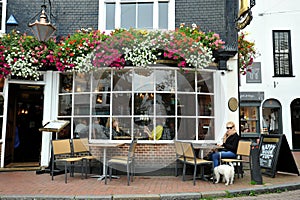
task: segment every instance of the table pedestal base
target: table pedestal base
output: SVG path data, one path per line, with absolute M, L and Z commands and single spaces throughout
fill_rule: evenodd
M 105 179 L 105 175 L 94 175 L 89 177 L 93 178 L 97 178 L 98 181 L 101 181 Z M 110 177 L 114 179 L 118 179 L 121 177 L 113 175 Z M 107 178 L 110 178 L 109 174 L 108 176 L 107 174 Z

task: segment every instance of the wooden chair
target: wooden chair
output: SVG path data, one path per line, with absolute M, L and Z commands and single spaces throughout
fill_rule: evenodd
M 240 173 L 242 178 L 243 176 L 243 163 L 250 163 L 250 155 L 251 145 L 251 141 L 244 141 L 240 140 L 238 145 L 237 152 L 237 157 L 236 159 L 226 158 L 221 158 L 221 163 L 233 163 L 236 167 L 236 172 L 239 178 Z M 248 156 L 248 159 L 242 159 L 246 157 L 247 158 Z
M 126 167 L 127 177 L 127 184 L 129 187 L 130 183 L 130 177 L 132 182 L 133 181 L 134 171 L 134 166 L 135 152 L 137 144 L 137 139 L 133 139 L 128 150 L 128 152 L 127 156 L 123 157 L 122 156 L 114 157 L 110 158 L 107 163 L 107 167 L 105 173 L 105 184 L 107 184 L 107 170 L 109 170 L 109 176 L 111 181 L 112 173 L 112 169 L 114 165 L 119 165 L 124 166 Z
M 195 151 L 193 147 L 192 143 L 183 142 L 181 143 L 184 154 L 184 159 L 183 176 L 183 180 L 185 180 L 186 167 L 187 163 L 188 165 L 192 165 L 194 166 L 193 183 L 195 186 L 195 182 L 197 173 L 197 167 L 200 166 L 201 168 L 201 175 L 203 179 L 204 177 L 204 166 L 210 165 L 211 166 L 211 170 L 213 170 L 213 163 L 214 162 L 203 159 L 197 158 Z
M 178 174 L 178 163 L 184 163 L 185 159 L 184 161 L 184 154 L 181 142 L 179 141 L 174 141 L 175 149 L 176 156 L 175 167 L 175 175 L 177 178 Z
M 61 140 L 53 140 L 51 141 L 52 145 L 52 157 L 51 155 L 52 161 L 51 171 L 50 173 L 53 181 L 54 179 L 54 170 L 55 163 L 59 163 L 60 162 L 64 163 L 65 181 L 66 184 L 67 182 L 67 177 L 68 169 L 70 172 L 70 176 L 74 176 L 74 171 L 75 163 L 80 163 L 81 165 L 81 174 L 83 177 L 83 161 L 81 157 L 73 157 L 72 154 L 70 142 L 70 139 L 63 139 Z
M 71 142 L 73 149 L 73 156 L 76 157 L 82 158 L 84 163 L 85 169 L 85 178 L 87 178 L 87 170 L 89 164 L 90 174 L 91 172 L 91 161 L 98 159 L 94 156 L 92 156 L 89 150 L 88 143 L 88 138 L 79 138 L 77 139 L 72 139 Z

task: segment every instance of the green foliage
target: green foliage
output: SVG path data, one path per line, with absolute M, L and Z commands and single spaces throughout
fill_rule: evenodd
M 258 53 L 257 52 L 255 49 L 255 43 L 250 41 L 246 40 L 246 33 L 241 32 L 238 37 L 238 46 L 239 66 L 240 72 L 243 76 L 244 75 L 251 69 L 247 68 L 252 65 L 255 57 L 256 57 Z

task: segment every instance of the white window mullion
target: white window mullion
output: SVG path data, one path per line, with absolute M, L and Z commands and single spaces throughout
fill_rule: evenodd
M 175 70 L 175 128 L 174 126 L 175 130 L 175 134 L 174 137 L 177 141 L 178 139 L 178 128 L 177 130 L 178 122 L 177 124 L 178 120 L 178 111 L 177 113 L 178 107 L 177 101 L 178 97 L 178 82 L 177 84 L 178 78 L 177 79 L 178 75 L 178 70 Z
M 75 127 L 74 124 L 74 115 L 75 101 L 74 102 L 75 96 L 75 72 L 73 72 L 72 75 L 73 76 L 72 81 L 72 89 L 71 96 L 72 102 L 71 117 L 71 121 L 72 119 L 71 124 L 72 122 L 71 126 Z M 74 135 L 74 131 L 71 131 L 71 138 L 74 138 L 75 134 Z M 72 130 L 76 130 L 74 129 L 72 128 Z
M 194 76 L 194 83 L 196 87 L 195 90 L 195 98 L 196 106 L 195 104 L 196 112 L 196 133 L 199 133 L 199 129 L 198 131 L 199 127 L 199 103 L 201 102 L 198 102 L 198 89 L 197 91 L 198 84 L 197 86 L 198 82 L 198 73 L 199 73 L 196 69 Z M 196 139 L 198 142 L 199 138 L 199 134 L 196 134 Z
M 89 80 L 91 80 L 90 85 L 90 89 L 89 93 L 90 97 L 89 112 L 89 122 L 90 122 L 88 126 L 89 126 L 89 136 L 88 134 L 89 142 L 92 138 L 93 129 L 92 127 L 94 115 L 93 110 L 93 98 L 94 94 L 93 87 L 93 72 L 92 72 L 90 73 L 89 74 Z
M 116 1 L 115 12 L 115 28 L 121 28 L 121 7 L 120 0 L 118 0 Z
M 175 0 L 171 0 L 169 1 L 168 12 L 168 30 L 175 30 Z
M 135 21 L 135 27 L 133 28 L 139 28 L 138 25 L 138 17 L 139 13 L 138 10 L 138 6 L 139 6 L 137 2 L 135 5 L 135 14 L 136 12 Z
M 158 24 L 159 20 L 159 7 L 158 2 L 159 1 L 155 0 L 153 6 L 153 29 L 158 29 L 159 27 L 159 22 Z
M 113 95 L 114 95 L 113 86 L 113 81 L 114 71 L 115 70 L 111 69 L 109 70 L 111 75 L 110 78 L 110 88 L 111 88 L 109 92 L 110 97 L 110 101 L 109 104 L 110 104 L 109 108 L 110 112 L 109 110 L 109 115 L 107 121 L 108 119 L 110 123 L 109 125 L 110 129 L 109 127 L 109 140 L 111 141 L 112 140 L 112 115 L 113 117 L 112 111 Z
M 98 30 L 105 30 L 106 28 L 106 14 L 105 9 L 106 11 L 105 6 L 106 8 L 105 3 L 105 2 L 100 0 L 99 2 L 98 15 L 99 16 L 98 19 Z

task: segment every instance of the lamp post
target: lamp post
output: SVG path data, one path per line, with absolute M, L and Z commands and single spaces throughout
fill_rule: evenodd
M 46 7 L 46 5 L 41 5 L 42 9 L 41 12 L 36 15 L 40 14 L 40 21 L 37 20 L 33 23 L 27 25 L 32 28 L 33 33 L 38 40 L 44 42 L 48 40 L 54 33 L 56 30 L 56 28 L 50 23 L 50 19 L 48 22 L 48 18 L 45 11 Z

